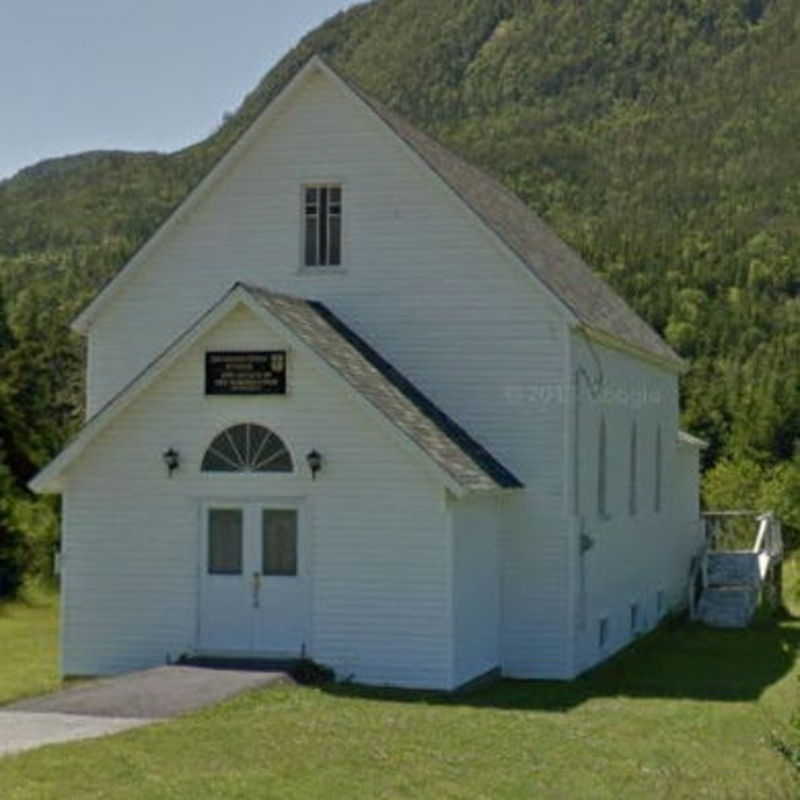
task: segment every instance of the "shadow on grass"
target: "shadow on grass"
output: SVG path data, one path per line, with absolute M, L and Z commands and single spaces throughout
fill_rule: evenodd
M 504 680 L 471 692 L 451 694 L 376 688 L 344 683 L 327 685 L 324 690 L 334 696 L 389 701 L 559 712 L 568 710 L 594 698 L 615 697 L 743 702 L 757 700 L 766 689 L 789 673 L 794 667 L 800 643 L 800 619 L 776 621 L 764 621 L 746 630 L 719 630 L 688 623 L 671 623 L 644 637 L 605 663 L 571 682 Z

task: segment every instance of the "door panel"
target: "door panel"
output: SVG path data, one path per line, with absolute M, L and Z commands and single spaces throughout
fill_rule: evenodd
M 256 618 L 254 632 L 254 648 L 259 651 L 299 654 L 307 640 L 308 600 L 308 576 L 298 509 L 261 507 L 259 541 L 261 551 L 261 562 L 260 613 Z
M 204 544 L 202 560 L 199 649 L 208 652 L 229 652 L 283 655 L 298 655 L 307 641 L 310 605 L 308 565 L 305 550 L 307 538 L 302 530 L 301 515 L 299 508 L 250 503 L 232 506 L 207 506 L 204 511 Z
M 252 619 L 248 607 L 250 600 L 245 570 L 245 516 L 243 508 L 221 508 L 209 507 L 205 514 L 204 549 L 202 563 L 202 591 L 200 637 L 202 649 L 213 651 L 219 650 L 246 651 L 252 648 Z

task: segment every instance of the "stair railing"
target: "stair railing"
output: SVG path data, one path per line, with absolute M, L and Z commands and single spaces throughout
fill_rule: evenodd
M 697 619 L 699 600 L 703 592 L 708 586 L 708 568 L 709 554 L 715 551 L 721 552 L 725 521 L 749 517 L 754 518 L 758 523 L 757 533 L 751 551 L 758 560 L 760 584 L 768 579 L 771 570 L 783 559 L 784 549 L 781 524 L 772 511 L 760 513 L 752 511 L 705 512 L 702 516 L 704 524 L 704 541 L 693 560 L 690 568 L 689 585 L 689 607 L 690 619 Z
M 771 519 L 771 513 L 768 512 L 758 517 L 759 525 L 758 532 L 753 549 L 753 553 L 758 553 L 765 552 L 767 547 L 767 542 L 770 537 L 770 531 L 771 527 L 770 523 Z
M 759 516 L 759 529 L 753 551 L 759 559 L 759 564 L 762 580 L 766 577 L 773 566 L 783 559 L 783 541 L 780 521 L 776 519 L 774 512 L 767 512 Z

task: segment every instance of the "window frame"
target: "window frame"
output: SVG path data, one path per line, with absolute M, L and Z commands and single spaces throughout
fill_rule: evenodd
M 296 578 L 300 576 L 301 572 L 300 531 L 300 509 L 296 507 L 276 507 L 269 505 L 263 505 L 260 509 L 260 528 L 259 535 L 261 551 L 261 559 L 260 570 L 262 577 L 276 578 Z M 293 557 L 294 567 L 293 571 L 268 569 L 268 564 L 266 542 L 266 529 L 265 525 L 266 515 L 275 512 L 294 515 L 294 526 Z
M 653 508 L 655 514 L 661 513 L 663 506 L 663 446 L 662 425 L 658 424 L 656 430 L 655 438 L 654 457 L 655 461 L 654 468 L 654 485 Z
M 639 601 L 634 601 L 630 603 L 629 610 L 630 634 L 634 636 L 641 631 L 642 626 L 641 613 L 641 607 Z
M 310 274 L 330 274 L 344 271 L 345 257 L 346 225 L 349 218 L 344 206 L 346 193 L 346 185 L 341 179 L 335 178 L 308 179 L 301 183 L 299 202 L 299 272 Z M 308 263 L 307 243 L 308 207 L 307 194 L 309 190 L 336 189 L 340 191 L 338 220 L 339 222 L 338 263 L 319 263 L 319 229 L 317 233 L 317 263 Z M 330 212 L 326 217 L 327 229 L 330 230 Z M 330 250 L 330 239 L 328 239 L 328 250 Z
M 218 503 L 207 503 L 204 508 L 205 526 L 205 562 L 202 569 L 207 577 L 240 577 L 244 576 L 245 552 L 245 513 L 243 508 L 234 504 Z M 239 571 L 212 569 L 212 528 L 211 517 L 214 512 L 225 512 L 238 514 L 240 518 L 239 543 Z
M 598 617 L 597 638 L 597 643 L 599 651 L 604 651 L 608 649 L 609 645 L 611 624 L 610 617 L 608 614 Z
M 629 447 L 629 487 L 628 508 L 629 516 L 636 516 L 638 513 L 638 464 L 639 460 L 638 447 L 638 425 L 636 420 L 632 422 Z
M 216 431 L 206 445 L 200 459 L 200 473 L 209 476 L 228 476 L 235 475 L 264 476 L 268 475 L 272 477 L 283 476 L 293 476 L 297 474 L 297 463 L 294 452 L 286 440 L 271 427 L 260 422 L 249 420 L 242 422 L 234 422 Z M 241 427 L 264 430 L 270 435 L 262 441 L 262 445 L 274 438 L 280 445 L 289 461 L 290 469 L 219 469 L 207 467 L 207 459 L 213 453 L 216 457 L 229 462 L 233 467 L 234 461 L 214 446 L 222 437 L 226 437 L 230 441 L 232 437 L 230 432 Z M 248 445 L 250 440 L 248 434 Z
M 608 482 L 608 436 L 606 418 L 604 414 L 600 418 L 598 429 L 597 452 L 597 509 L 598 517 L 603 520 L 609 519 L 610 515 L 608 509 L 608 495 L 609 491 Z
M 299 491 L 300 487 L 285 486 L 275 492 L 252 487 L 232 496 L 229 490 L 220 486 L 217 491 L 210 491 L 196 497 L 197 530 L 195 539 L 196 569 L 201 592 L 215 591 L 220 584 L 233 578 L 248 579 L 255 570 L 261 571 L 264 555 L 259 552 L 261 545 L 261 520 L 264 509 L 295 511 L 297 515 L 297 576 L 260 577 L 264 580 L 285 585 L 286 581 L 308 581 L 313 570 L 314 556 L 310 533 L 311 515 L 307 493 Z M 208 565 L 209 547 L 208 516 L 211 509 L 228 510 L 242 510 L 244 515 L 243 563 L 244 571 L 240 576 L 209 574 Z M 301 602 L 306 603 L 311 601 L 310 584 L 306 583 L 306 591 Z M 253 532 L 253 536 L 248 535 L 247 530 Z

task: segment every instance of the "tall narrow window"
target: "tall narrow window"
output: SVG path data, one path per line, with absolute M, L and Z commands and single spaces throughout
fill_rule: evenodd
M 608 517 L 607 494 L 607 434 L 605 417 L 601 417 L 598 438 L 598 456 L 597 479 L 597 500 L 598 516 L 603 517 Z
M 637 423 L 633 422 L 631 431 L 629 465 L 629 513 L 632 517 L 637 514 L 638 472 L 638 434 Z
M 304 192 L 305 222 L 305 266 L 341 266 L 342 216 L 342 190 L 340 186 L 326 185 L 306 187 Z
M 661 426 L 659 425 L 656 432 L 655 449 L 655 464 L 654 487 L 654 511 L 657 513 L 661 511 L 662 503 L 662 475 L 663 469 L 662 438 Z

